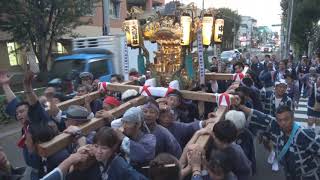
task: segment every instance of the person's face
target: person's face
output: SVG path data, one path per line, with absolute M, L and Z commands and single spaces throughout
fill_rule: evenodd
M 77 96 L 84 96 L 82 95 L 88 94 L 88 92 L 85 87 L 79 87 L 77 90 Z
M 271 63 L 269 63 L 268 62 L 267 67 L 269 71 L 273 70 L 273 64 Z
M 143 108 L 144 118 L 146 123 L 148 124 L 152 124 L 156 123 L 156 121 L 158 118 L 159 113 L 154 109 L 152 108 Z
M 218 65 L 218 61 L 217 58 L 212 58 L 212 64 L 217 66 Z
M 318 87 L 320 87 L 320 77 L 318 77 L 317 79 L 317 83 L 316 81 Z
M 159 117 L 159 121 L 161 125 L 165 127 L 169 127 L 174 121 L 174 117 L 173 114 L 172 114 L 168 112 L 164 112 L 166 113 L 161 113 L 161 115 Z
M 279 69 L 281 70 L 285 70 L 286 66 L 285 68 L 285 63 L 281 62 L 279 64 Z
M 86 85 L 92 85 L 92 81 L 93 82 L 91 78 L 89 77 L 83 77 L 81 80 L 81 84 Z
M 293 118 L 290 112 L 282 112 L 284 113 L 276 114 L 276 116 L 277 122 L 280 127 L 285 133 L 290 134 L 291 130 L 292 130 L 293 122 Z
M 52 101 L 54 104 L 57 104 L 61 102 L 60 99 L 56 98 L 53 98 Z
M 30 153 L 34 152 L 35 150 L 35 146 L 32 139 L 32 135 L 28 132 L 26 134 L 26 138 L 25 143 L 27 148 Z
M 100 162 L 105 162 L 109 160 L 111 158 L 114 153 L 114 149 L 107 146 L 96 144 L 94 145 L 95 149 L 94 152 L 96 160 Z
M 281 97 L 286 93 L 287 87 L 285 84 L 280 84 L 276 86 L 275 89 L 277 95 Z
M 270 58 L 269 57 L 265 57 L 265 61 L 269 62 L 270 60 Z
M 291 83 L 290 84 L 294 81 L 293 80 L 291 77 L 287 77 L 286 79 L 287 83 Z
M 112 77 L 110 81 L 112 83 L 119 83 L 119 82 L 116 77 Z
M 276 55 L 272 55 L 271 59 L 272 57 L 272 61 L 276 61 Z
M 17 120 L 22 124 L 23 127 L 27 122 L 28 121 L 29 121 L 28 113 L 28 109 L 29 109 L 27 105 L 20 105 L 22 106 L 18 106 L 16 109 L 16 116 Z
M 44 95 L 48 100 L 52 98 L 53 98 L 55 92 L 56 92 L 55 88 L 51 87 L 50 87 L 46 88 L 46 90 L 44 91 Z
M 109 104 L 105 104 L 104 102 L 103 107 L 103 109 L 107 111 L 111 110 L 115 107 Z
M 99 80 L 94 80 L 92 84 L 92 88 L 94 89 L 98 89 Z
M 237 65 L 235 67 L 235 71 L 236 73 L 240 73 L 244 70 L 243 69 L 241 66 Z
M 171 108 L 175 108 L 179 106 L 180 105 L 180 101 L 179 97 L 175 96 L 169 96 L 168 99 L 168 104 Z
M 124 132 L 123 132 L 126 136 L 131 137 L 132 137 L 139 131 L 140 125 L 137 123 L 127 122 L 123 122 L 123 126 Z
M 208 173 L 211 179 L 218 180 L 223 180 L 225 176 L 224 175 L 223 169 L 220 167 L 216 167 L 214 168 L 206 168 L 208 169 Z

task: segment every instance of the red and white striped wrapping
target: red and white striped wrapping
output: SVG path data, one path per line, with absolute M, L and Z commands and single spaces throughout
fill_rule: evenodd
M 105 92 L 109 89 L 107 89 L 108 84 L 111 84 L 108 82 L 99 82 L 98 85 L 98 90 L 101 92 Z
M 233 75 L 233 80 L 239 82 L 243 79 L 245 75 L 242 73 L 236 73 L 234 74 Z
M 231 95 L 227 93 L 223 93 L 219 94 L 217 93 L 215 94 L 216 98 L 216 103 L 217 101 L 218 106 L 224 106 L 229 107 L 231 105 L 231 101 L 232 95 Z
M 155 87 L 156 83 L 155 84 L 155 79 L 150 79 L 146 81 L 144 86 L 139 88 L 139 93 L 144 96 L 150 96 L 161 97 L 165 97 L 171 92 L 175 89 L 179 90 L 179 82 L 177 81 L 171 81 L 168 88 L 160 87 Z M 107 82 L 99 82 L 98 87 L 98 88 L 100 92 L 104 92 L 108 91 L 108 85 L 111 83 Z

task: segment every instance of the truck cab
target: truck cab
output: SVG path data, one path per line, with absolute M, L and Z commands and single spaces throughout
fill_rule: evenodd
M 112 55 L 102 54 L 75 54 L 73 55 L 69 55 L 60 57 L 56 59 L 52 67 L 52 69 L 50 75 L 55 78 L 57 78 L 66 79 L 69 75 L 74 76 L 78 75 L 82 72 L 90 72 L 94 75 L 94 79 L 98 79 L 101 81 L 110 81 L 111 77 L 111 76 L 114 72 L 113 73 Z M 70 75 L 73 74 L 75 75 Z M 72 77 L 75 78 L 77 77 Z

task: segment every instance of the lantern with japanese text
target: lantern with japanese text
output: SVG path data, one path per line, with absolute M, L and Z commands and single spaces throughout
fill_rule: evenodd
M 224 20 L 222 19 L 216 19 L 215 24 L 214 40 L 214 42 L 219 43 L 223 42 L 222 41 L 224 28 Z
M 138 47 L 140 46 L 139 27 L 139 21 L 137 19 L 134 19 L 130 20 L 126 20 L 124 23 L 124 28 L 126 33 L 127 45 L 133 47 Z

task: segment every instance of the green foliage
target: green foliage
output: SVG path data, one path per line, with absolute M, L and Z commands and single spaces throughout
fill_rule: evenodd
M 308 48 L 308 41 L 314 40 L 317 32 L 316 30 L 318 25 L 317 24 L 317 23 L 320 19 L 320 0 L 295 0 L 294 3 L 294 7 L 292 25 L 292 41 L 296 51 L 300 54 L 304 53 L 302 52 L 307 52 Z M 287 0 L 282 0 L 285 1 L 289 1 Z
M 216 18 L 221 18 L 225 20 L 224 23 L 224 32 L 222 45 L 222 49 L 228 49 L 232 48 L 233 40 L 237 33 L 239 29 L 241 21 L 241 17 L 238 13 L 237 11 L 234 11 L 228 8 L 219 8 L 218 11 L 217 15 L 216 13 Z M 235 32 L 233 32 L 233 29 L 235 29 Z
M 0 5 L 0 30 L 8 32 L 12 35 L 14 41 L 20 43 L 23 47 L 32 48 L 39 61 L 41 71 L 47 71 L 46 67 L 47 61 L 51 55 L 52 48 L 52 44 L 66 34 L 72 34 L 72 31 L 76 26 L 87 24 L 91 21 L 80 21 L 80 17 L 94 13 L 94 5 L 100 0 L 1 0 Z

